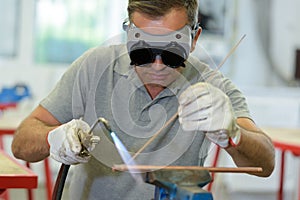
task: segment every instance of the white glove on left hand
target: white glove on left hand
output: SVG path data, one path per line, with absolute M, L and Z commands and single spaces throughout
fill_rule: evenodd
M 99 136 L 94 136 L 93 133 L 88 133 L 91 127 L 87 123 L 82 120 L 78 119 L 74 119 L 58 127 L 49 132 L 47 137 L 50 148 L 50 156 L 57 161 L 68 165 L 82 163 L 86 163 L 90 158 L 89 152 L 93 150 L 100 140 Z M 83 151 L 84 149 L 84 153 L 80 153 Z
M 210 84 L 201 82 L 191 86 L 182 93 L 179 98 L 179 109 L 178 107 L 179 120 L 181 124 L 183 129 L 187 131 L 192 131 L 196 130 L 203 131 L 210 140 L 221 147 L 224 148 L 228 147 L 229 143 L 235 144 L 239 143 L 241 134 L 236 122 L 235 116 L 232 107 L 231 103 L 227 95 L 225 94 L 219 89 L 215 87 Z

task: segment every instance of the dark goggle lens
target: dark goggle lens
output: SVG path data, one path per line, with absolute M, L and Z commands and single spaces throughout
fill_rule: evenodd
M 153 58 L 153 54 L 151 50 L 152 49 L 146 48 L 142 48 L 140 49 L 135 49 L 131 51 L 129 55 L 131 60 L 131 65 L 142 65 L 146 64 L 151 63 L 154 61 Z
M 163 63 L 168 66 L 172 68 L 176 68 L 181 66 L 185 67 L 184 63 L 185 59 L 183 54 L 179 49 L 175 48 L 168 48 L 163 50 L 159 49 L 151 48 L 141 48 L 139 49 L 135 49 L 131 51 L 130 51 L 129 55 L 131 60 L 131 65 L 136 65 L 140 66 L 141 65 L 152 63 L 154 62 L 157 55 L 160 55 Z
M 179 50 L 175 48 L 169 48 L 171 49 L 167 49 L 163 51 L 162 50 L 161 59 L 162 57 L 162 62 L 166 65 L 172 68 L 176 68 L 180 66 L 181 66 L 185 67 L 184 62 L 185 61 L 183 53 Z

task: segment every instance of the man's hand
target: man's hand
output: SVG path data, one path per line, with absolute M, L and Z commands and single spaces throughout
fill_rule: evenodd
M 232 145 L 236 145 L 239 143 L 241 134 L 238 125 L 237 127 L 235 116 L 232 107 L 231 103 L 227 95 L 225 94 L 219 89 L 207 83 L 198 83 L 187 88 L 180 96 L 179 99 L 179 106 L 178 110 L 179 116 L 179 120 L 181 124 L 183 129 L 187 131 L 192 131 L 196 130 L 203 131 L 210 140 L 221 147 L 224 148 L 228 147 L 229 143 Z
M 50 156 L 57 161 L 68 165 L 82 163 L 87 163 L 91 156 L 87 153 L 92 151 L 95 147 L 95 145 L 99 143 L 100 139 L 98 136 L 94 136 L 92 132 L 89 135 L 90 127 L 87 123 L 82 120 L 77 119 L 73 119 L 73 120 L 54 129 L 48 133 L 48 142 L 50 146 Z

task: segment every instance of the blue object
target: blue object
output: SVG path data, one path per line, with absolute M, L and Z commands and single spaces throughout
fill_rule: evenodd
M 180 187 L 174 188 L 170 190 L 165 188 L 156 186 L 155 189 L 155 196 L 154 200 L 213 200 L 213 198 L 212 193 L 202 189 L 201 187 Z
M 145 182 L 150 184 L 155 185 L 155 189 L 154 200 L 213 200 L 213 196 L 212 196 L 211 192 L 207 191 L 201 188 L 211 181 L 211 176 L 207 170 L 171 170 L 161 169 L 154 171 L 146 172 L 144 179 Z
M 6 87 L 2 88 L 0 95 L 0 104 L 13 103 L 17 103 L 23 99 L 24 98 L 32 96 L 30 94 L 30 92 L 28 86 L 19 84 L 18 84 L 13 87 L 9 88 Z

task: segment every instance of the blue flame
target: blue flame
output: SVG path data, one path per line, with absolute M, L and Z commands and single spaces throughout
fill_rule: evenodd
M 118 151 L 124 163 L 124 164 L 129 165 L 136 165 L 134 161 L 129 153 L 126 148 L 121 141 L 114 132 L 111 132 L 111 136 Z M 131 175 L 136 181 L 140 183 L 144 181 L 143 180 L 139 170 L 129 169 L 129 171 Z

